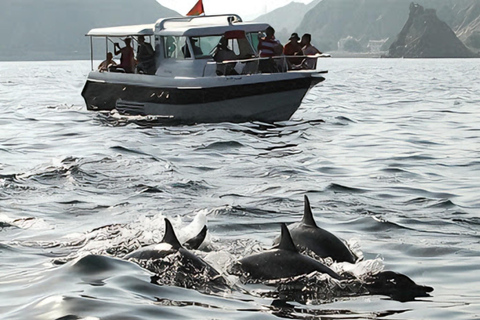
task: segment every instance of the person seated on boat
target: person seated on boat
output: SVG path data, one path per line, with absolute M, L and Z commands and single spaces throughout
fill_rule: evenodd
M 285 44 L 283 52 L 285 56 L 289 56 L 287 59 L 289 65 L 289 69 L 296 69 L 298 65 L 302 64 L 303 58 L 299 57 L 290 57 L 292 56 L 299 55 L 303 55 L 302 45 L 299 43 L 300 39 L 297 33 L 292 33 L 290 39 L 289 37 L 289 41 Z
M 114 43 L 114 51 L 115 55 L 121 54 L 120 60 L 120 64 L 110 67 L 111 71 L 121 71 L 122 69 L 127 73 L 134 73 L 135 63 L 134 51 L 131 45 L 131 38 L 124 38 L 125 47 L 121 48 L 118 43 Z
M 151 74 L 155 74 L 155 69 L 154 50 L 150 43 L 145 42 L 145 37 L 141 34 L 138 38 L 137 61 L 138 61 L 137 68 L 137 73 Z
M 108 71 L 111 66 L 115 66 L 118 64 L 113 60 L 113 56 L 112 52 L 108 52 L 107 55 L 106 60 L 102 61 L 98 67 L 98 71 L 102 72 L 107 71 Z
M 236 54 L 228 46 L 228 38 L 222 37 L 217 45 L 216 52 L 213 57 L 216 62 L 221 62 L 229 60 L 237 60 L 238 58 Z M 238 75 L 238 72 L 235 70 L 236 62 L 217 64 L 217 72 L 216 70 L 217 75 Z
M 279 40 L 275 39 L 275 31 L 273 27 L 269 26 L 265 31 L 265 37 L 260 38 L 257 48 L 261 58 L 271 58 L 281 55 L 283 52 L 283 47 Z M 273 59 L 269 59 L 267 60 L 260 60 L 259 65 L 259 71 L 272 73 L 273 72 L 278 72 L 278 68 Z
M 194 56 L 202 56 L 203 54 L 203 52 L 200 47 L 196 44 L 198 41 L 198 39 L 191 37 L 190 36 L 190 41 L 193 51 Z M 185 43 L 185 44 L 182 48 L 182 53 L 183 53 L 185 58 L 191 58 L 191 54 L 189 49 L 187 45 L 187 43 Z
M 311 34 L 306 33 L 302 36 L 301 43 L 302 47 L 303 55 L 320 55 L 323 53 L 311 44 Z M 317 58 L 305 58 L 302 63 L 301 65 L 303 69 L 313 69 L 317 66 L 316 65 Z

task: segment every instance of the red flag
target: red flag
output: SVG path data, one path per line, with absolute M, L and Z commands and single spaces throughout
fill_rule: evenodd
M 204 14 L 205 14 L 202 0 L 199 0 L 195 5 L 186 15 L 187 16 L 198 16 Z

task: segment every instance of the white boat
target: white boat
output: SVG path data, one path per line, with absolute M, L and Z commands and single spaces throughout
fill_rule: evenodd
M 82 92 L 88 110 L 101 111 L 110 111 L 116 109 L 120 114 L 153 116 L 166 122 L 187 124 L 200 123 L 260 121 L 270 123 L 287 120 L 292 116 L 299 107 L 305 94 L 316 84 L 325 80 L 322 74 L 327 72 L 315 69 L 311 70 L 288 70 L 288 57 L 260 58 L 256 50 L 260 35 L 270 25 L 263 23 L 243 22 L 238 15 L 218 15 L 159 19 L 155 24 L 92 29 L 87 34 L 90 38 L 92 54 L 92 68 Z M 155 74 L 93 71 L 93 38 L 105 38 L 106 52 L 113 38 L 131 37 L 135 43 L 140 35 L 149 39 L 155 49 Z M 236 59 L 218 62 L 213 59 L 221 38 L 227 39 L 230 48 L 234 51 Z M 265 70 L 265 65 L 272 66 L 276 68 Z M 316 61 L 317 57 L 307 57 Z

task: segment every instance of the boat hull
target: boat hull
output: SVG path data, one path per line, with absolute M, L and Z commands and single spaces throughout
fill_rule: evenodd
M 92 72 L 82 92 L 88 110 L 105 111 L 116 109 L 120 113 L 132 115 L 152 115 L 169 122 L 182 123 L 246 122 L 251 121 L 273 122 L 288 120 L 299 107 L 304 96 L 312 86 L 324 80 L 320 75 L 311 73 L 258 75 L 206 78 L 176 78 L 166 79 L 159 77 L 142 75 L 104 74 Z

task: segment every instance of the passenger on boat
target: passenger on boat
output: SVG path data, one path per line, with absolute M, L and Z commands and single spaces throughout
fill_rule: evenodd
M 302 46 L 299 41 L 300 41 L 300 39 L 297 33 L 292 33 L 291 36 L 285 46 L 283 51 L 284 55 L 289 56 L 299 55 L 303 55 Z M 287 60 L 289 64 L 289 69 L 295 69 L 297 65 L 301 64 L 303 60 L 303 58 L 299 57 L 289 57 Z
M 190 38 L 190 42 L 192 46 L 194 56 L 199 56 L 203 55 L 203 52 L 200 47 L 196 44 L 198 40 L 198 39 L 191 37 Z M 182 52 L 183 52 L 185 58 L 191 58 L 191 54 L 189 49 L 186 43 L 185 44 L 182 48 Z
M 279 40 L 275 39 L 275 31 L 273 27 L 269 26 L 265 31 L 265 37 L 261 38 L 260 39 L 257 47 L 259 52 L 260 57 L 273 57 L 273 56 L 281 54 L 282 51 L 283 53 L 283 48 Z
M 216 52 L 213 57 L 215 61 L 220 62 L 231 60 L 237 60 L 238 58 L 236 54 L 228 46 L 228 38 L 222 37 L 217 45 Z M 218 64 L 217 67 L 217 72 L 216 70 L 217 75 L 238 75 L 238 72 L 235 70 L 236 62 L 230 62 L 232 63 Z
M 145 42 L 145 39 L 143 35 L 139 35 L 138 38 L 137 61 L 138 61 L 137 68 L 137 73 L 151 74 L 155 74 L 155 69 L 154 50 L 150 43 Z
M 301 45 L 303 46 L 302 50 L 304 55 L 319 55 L 323 53 L 315 47 L 311 43 L 311 34 L 305 33 L 302 37 L 301 41 Z M 313 69 L 316 67 L 316 63 L 317 59 L 315 58 L 305 58 L 302 63 L 302 68 L 305 69 Z
M 279 41 L 275 37 L 275 31 L 273 27 L 269 26 L 265 31 L 265 37 L 259 39 L 259 42 L 257 47 L 260 57 L 265 57 L 270 58 L 283 54 L 283 47 Z M 279 72 L 276 63 L 271 59 L 266 60 L 260 60 L 259 65 L 259 71 L 262 72 L 269 72 L 267 73 Z
M 116 66 L 111 67 L 111 71 L 122 71 L 118 69 L 122 69 L 127 73 L 133 73 L 134 71 L 135 64 L 134 51 L 132 47 L 131 46 L 131 38 L 125 38 L 124 41 L 126 46 L 122 48 L 120 47 L 118 43 L 114 43 L 114 51 L 115 55 L 117 55 L 121 53 L 120 64 Z
M 102 61 L 98 67 L 98 71 L 102 72 L 104 71 L 108 71 L 111 66 L 115 66 L 118 64 L 113 60 L 113 56 L 112 52 L 108 52 L 107 54 L 107 58 L 103 62 Z

